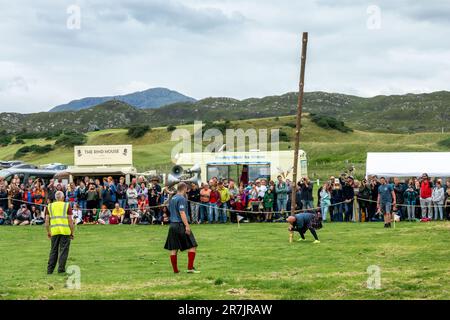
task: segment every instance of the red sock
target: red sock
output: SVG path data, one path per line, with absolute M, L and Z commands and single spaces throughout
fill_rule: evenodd
M 179 273 L 179 271 L 177 265 L 177 255 L 171 255 L 170 258 L 174 273 Z
M 194 269 L 194 263 L 196 252 L 188 252 L 188 270 L 190 270 Z

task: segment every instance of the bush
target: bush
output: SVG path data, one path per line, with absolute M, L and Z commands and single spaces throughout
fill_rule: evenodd
M 73 147 L 79 145 L 83 145 L 87 142 L 87 138 L 86 135 L 79 133 L 73 132 L 69 132 L 71 133 L 65 133 L 59 137 L 58 138 L 55 142 L 55 145 L 62 147 Z
M 17 137 L 13 143 L 16 144 L 25 144 L 25 141 L 21 139 L 17 139 Z
M 330 129 L 337 130 L 344 133 L 353 132 L 353 129 L 350 128 L 345 125 L 343 121 L 340 121 L 332 117 L 323 115 L 319 115 L 311 114 L 311 121 L 320 127 L 326 129 Z
M 170 125 L 167 127 L 167 131 L 170 132 L 176 130 L 176 126 L 172 125 Z
M 285 131 L 281 130 L 279 132 L 279 141 L 282 142 L 289 142 L 290 140 L 289 136 L 288 135 Z
M 28 139 L 40 139 L 51 140 L 55 139 L 62 134 L 62 130 L 51 131 L 33 132 L 29 132 L 25 129 L 24 131 L 19 134 L 16 135 L 16 139 L 23 139 L 21 140 Z
M 437 143 L 440 147 L 441 146 L 445 147 L 450 148 L 450 136 L 449 138 L 442 140 Z
M 15 152 L 15 157 L 18 158 L 19 158 L 29 153 L 45 154 L 53 150 L 53 146 L 48 144 L 48 145 L 41 146 L 39 145 L 35 145 L 25 146 L 17 150 L 16 154 Z
M 215 123 L 210 121 L 206 121 L 202 128 L 202 133 L 204 134 L 207 130 L 212 129 L 214 129 L 219 130 L 224 136 L 226 133 L 226 129 L 231 128 L 232 128 L 230 121 L 220 122 Z
M 9 145 L 12 141 L 12 136 L 7 134 L 1 134 L 0 137 L 0 146 L 5 146 Z
M 129 127 L 128 130 L 127 135 L 132 138 L 139 138 L 145 135 L 150 129 L 151 128 L 147 125 L 136 125 L 138 126 Z
M 286 123 L 285 126 L 292 128 L 296 128 L 296 123 Z

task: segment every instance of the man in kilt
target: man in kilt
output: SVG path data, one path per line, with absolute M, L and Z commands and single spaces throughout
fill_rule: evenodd
M 188 250 L 188 264 L 187 273 L 200 273 L 194 269 L 194 263 L 196 252 L 197 243 L 189 225 L 186 213 L 188 209 L 188 203 L 186 198 L 187 186 L 184 182 L 180 182 L 177 187 L 177 193 L 171 198 L 169 203 L 170 223 L 168 235 L 164 248 L 170 251 L 170 258 L 174 273 L 179 273 L 177 262 L 177 256 L 178 250 L 183 251 Z
M 314 244 L 320 243 L 317 235 L 316 230 L 321 228 L 321 223 L 319 218 L 317 214 L 306 212 L 300 213 L 294 215 L 287 218 L 287 222 L 290 224 L 288 229 L 291 233 L 295 231 L 299 232 L 301 238 L 297 241 L 304 241 L 305 239 L 304 235 L 308 229 L 315 239 Z

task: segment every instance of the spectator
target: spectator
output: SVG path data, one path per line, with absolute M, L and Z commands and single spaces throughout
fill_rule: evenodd
M 5 212 L 1 206 L 0 208 L 0 225 L 2 225 L 6 224 L 7 218 L 7 216 Z
M 446 191 L 446 197 L 445 204 L 446 216 L 449 221 L 450 219 L 450 187 L 448 187 Z
M 76 200 L 79 205 L 79 207 L 83 210 L 87 208 L 87 191 L 86 186 L 84 182 L 80 182 L 80 183 L 77 189 L 76 190 Z
M 145 183 L 143 182 L 141 183 L 140 184 L 140 188 L 136 191 L 138 191 L 138 197 L 141 197 L 139 196 L 144 195 L 147 200 L 148 198 L 148 188 L 147 188 Z
M 88 189 L 86 197 L 86 208 L 91 211 L 100 207 L 99 202 L 99 196 L 98 192 L 94 183 L 90 183 Z M 83 209 L 79 203 L 76 204 L 78 204 L 78 208 L 83 211 Z
M 3 208 L 1 209 L 6 210 L 8 207 L 8 194 L 7 187 L 6 183 L 1 183 L 1 179 L 0 182 L 0 208 Z M 3 179 L 2 176 L 1 178 Z
M 160 208 L 158 207 L 159 205 L 159 199 L 158 195 L 157 190 L 156 188 L 152 188 L 148 191 L 150 192 L 148 200 L 149 212 L 153 212 L 155 219 L 158 219 L 159 221 L 160 215 Z M 148 222 L 152 223 L 152 219 Z
M 72 209 L 73 209 L 75 201 L 76 201 L 76 190 L 75 186 L 73 182 L 72 182 L 67 186 L 66 197 L 66 202 L 69 202 L 70 205 Z
M 363 179 L 360 186 L 358 194 L 359 208 L 359 220 L 360 222 L 365 221 L 369 221 L 369 213 L 370 203 L 369 201 L 371 197 L 371 190 L 367 180 Z
M 376 175 L 371 178 L 370 184 L 371 194 L 371 200 L 369 209 L 369 221 L 371 221 L 375 220 L 375 216 L 377 213 L 377 206 L 378 192 L 380 184 Z
M 350 222 L 352 220 L 353 212 L 354 193 L 354 181 L 353 177 L 349 176 L 347 178 L 342 190 L 344 203 L 345 216 L 345 220 L 346 222 Z
M 141 194 L 138 201 L 138 207 L 137 211 L 135 210 L 131 211 L 130 216 L 131 220 L 131 224 L 137 224 L 139 220 L 139 218 L 144 217 L 148 217 L 150 211 L 148 207 L 149 205 L 148 199 L 146 198 L 144 194 Z M 152 222 L 151 218 L 150 220 L 150 224 Z
M 331 204 L 333 207 L 333 221 L 340 222 L 344 221 L 343 220 L 343 203 L 342 203 L 344 199 L 343 197 L 343 193 L 341 185 L 338 179 L 335 179 L 335 182 L 333 188 L 331 192 Z
M 399 215 L 403 220 L 406 216 L 406 212 L 404 212 L 403 208 L 404 200 L 403 196 L 406 189 L 405 184 L 400 182 L 400 178 L 395 177 L 394 180 L 394 186 L 393 186 L 396 197 L 397 209 L 397 215 Z
M 313 186 L 308 177 L 305 177 L 301 183 L 301 197 L 302 209 L 312 209 L 314 205 L 313 192 Z
M 192 183 L 190 188 L 187 194 L 188 199 L 191 210 L 190 209 L 191 215 L 191 222 L 194 223 L 199 223 L 198 215 L 199 211 L 200 193 L 200 191 L 196 183 Z
M 283 180 L 282 176 L 280 174 L 277 178 L 277 182 L 275 186 L 275 191 L 277 199 L 277 211 L 281 212 L 281 214 L 284 218 L 284 212 L 286 211 L 287 207 L 288 193 L 288 189 L 286 184 Z
M 76 225 L 82 224 L 83 222 L 83 213 L 78 204 L 76 203 L 75 203 L 73 208 L 72 211 L 73 216 L 73 220 Z
M 322 187 L 322 189 L 320 193 L 320 205 L 322 217 L 322 221 L 326 222 L 327 218 L 328 210 L 331 204 L 331 186 L 329 182 L 325 182 Z
M 208 214 L 210 209 L 209 202 L 210 204 L 210 199 L 211 189 L 210 189 L 208 184 L 204 183 L 200 191 L 200 204 L 199 211 L 200 219 L 200 223 L 205 223 L 208 219 Z
M 120 205 L 120 207 L 125 208 L 126 208 L 127 194 L 126 194 L 128 187 L 126 183 L 125 182 L 125 178 L 120 176 L 119 183 L 117 186 L 117 199 Z
M 6 216 L 5 223 L 7 225 L 11 225 L 13 224 L 15 219 L 16 219 L 16 212 L 18 212 L 14 209 L 14 205 L 12 203 L 8 205 L 8 209 L 5 212 Z
M 134 184 L 130 184 L 128 188 L 126 193 L 128 201 L 128 206 L 130 210 L 134 210 L 137 208 L 138 202 L 138 193 L 136 189 L 134 188 Z
M 432 193 L 433 185 L 431 181 L 426 173 L 424 173 L 420 181 L 420 202 L 422 213 L 422 218 L 426 218 L 431 219 L 432 217 Z
M 109 224 L 109 220 L 111 216 L 112 215 L 110 210 L 108 209 L 106 205 L 102 205 L 101 209 L 98 216 L 98 221 L 97 219 L 98 224 L 105 225 Z
M 44 212 L 42 211 L 37 207 L 33 205 L 32 207 L 31 205 L 31 225 L 40 225 L 44 224 L 45 220 Z
M 122 207 L 121 209 L 119 202 L 115 203 L 115 206 L 112 212 L 112 215 L 117 217 L 120 224 L 122 224 L 124 219 L 125 213 L 125 211 Z
M 209 204 L 209 210 L 208 221 L 209 223 L 218 222 L 219 220 L 219 210 L 218 205 L 220 202 L 220 195 L 215 186 L 213 185 L 212 184 L 211 188 Z
M 409 184 L 403 195 L 403 200 L 406 207 L 408 219 L 408 221 L 414 221 L 415 219 L 415 206 L 417 202 L 416 201 L 418 195 L 418 191 L 416 190 L 412 180 L 410 180 Z
M 434 208 L 434 220 L 443 220 L 444 218 L 444 214 L 443 209 L 445 197 L 444 189 L 442 186 L 442 181 L 438 180 L 432 192 L 432 201 Z
M 265 222 L 269 222 L 272 221 L 273 208 L 274 202 L 274 195 L 272 191 L 273 190 L 269 188 L 265 193 L 263 200 L 264 205 L 265 217 Z
M 218 183 L 219 201 L 220 202 L 219 209 L 219 219 L 221 223 L 226 223 L 227 219 L 228 203 L 230 199 L 230 195 L 229 191 L 224 185 L 222 181 L 219 181 Z
M 31 217 L 31 213 L 26 204 L 22 204 L 16 214 L 15 220 L 14 221 L 14 225 L 21 225 L 21 226 L 30 224 Z

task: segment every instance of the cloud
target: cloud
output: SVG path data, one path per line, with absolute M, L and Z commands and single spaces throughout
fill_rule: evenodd
M 436 0 L 425 3 L 410 0 L 361 2 L 354 0 L 333 1 L 329 0 L 292 1 L 248 0 L 115 0 L 60 0 L 20 0 L 8 3 L 4 3 L 0 12 L 0 111 L 34 112 L 49 109 L 56 105 L 84 97 L 122 94 L 151 87 L 167 87 L 198 99 L 209 96 L 228 96 L 240 98 L 278 94 L 297 90 L 301 31 L 309 31 L 309 38 L 305 90 L 320 90 L 364 95 L 389 94 L 430 91 L 447 89 L 450 82 L 450 51 L 448 19 L 450 5 Z M 81 30 L 67 29 L 67 7 L 76 3 L 81 9 Z M 374 4 L 380 7 L 381 28 L 374 30 L 367 29 L 367 7 Z

